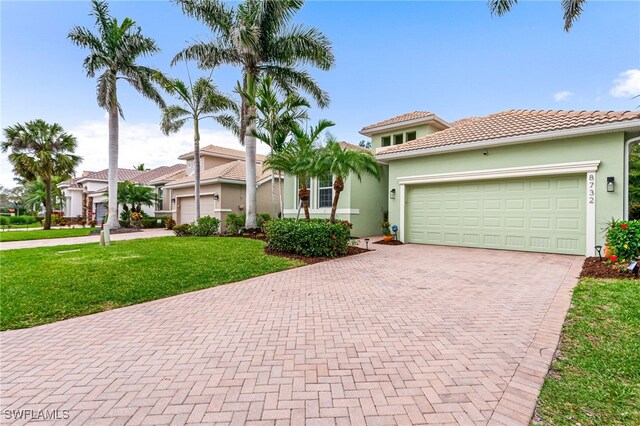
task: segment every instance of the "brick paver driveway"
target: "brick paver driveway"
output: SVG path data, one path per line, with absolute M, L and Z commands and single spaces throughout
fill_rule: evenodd
M 582 258 L 567 256 L 409 245 L 400 247 L 380 247 L 374 252 L 256 278 L 247 281 L 39 327 L 2 333 L 2 409 L 69 410 L 66 422 L 102 424 L 230 423 L 235 424 L 398 424 L 489 423 L 526 424 L 531 416 L 538 392 L 553 352 Z M 13 414 L 1 411 L 3 423 Z

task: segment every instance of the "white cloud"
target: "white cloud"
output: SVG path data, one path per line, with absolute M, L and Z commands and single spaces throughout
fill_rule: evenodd
M 170 136 L 166 136 L 161 132 L 157 123 L 129 123 L 121 120 L 119 138 L 119 167 L 128 168 L 143 162 L 147 168 L 153 168 L 164 165 L 171 165 L 183 162 L 176 157 L 193 150 L 193 129 L 185 127 L 179 132 Z M 108 123 L 106 119 L 100 121 L 90 121 L 65 129 L 77 138 L 78 146 L 76 153 L 82 157 L 83 161 L 75 171 L 78 176 L 83 170 L 96 171 L 108 168 Z M 201 147 L 211 144 L 236 149 L 243 149 L 237 138 L 226 130 L 201 129 Z M 6 187 L 14 187 L 12 167 L 8 161 L 6 153 L 1 155 L 0 162 L 0 183 Z M 267 154 L 269 149 L 265 144 L 259 143 L 257 149 L 258 153 Z
M 567 100 L 573 96 L 573 93 L 569 91 L 561 91 L 556 93 L 555 94 L 554 92 L 553 97 L 556 102 L 561 102 Z
M 618 79 L 614 80 L 614 85 L 610 92 L 613 97 L 625 98 L 629 98 L 640 95 L 640 69 L 632 69 L 621 73 L 620 74 Z

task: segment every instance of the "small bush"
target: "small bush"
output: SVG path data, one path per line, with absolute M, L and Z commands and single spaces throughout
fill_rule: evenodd
M 246 215 L 238 215 L 234 213 L 229 213 L 225 220 L 226 228 L 226 232 L 230 234 L 237 234 L 241 232 L 244 227 L 245 223 Z
M 24 215 L 22 216 L 16 216 L 2 217 L 2 219 L 6 219 L 6 223 L 4 220 L 0 223 L 3 224 L 19 225 L 28 224 L 32 224 L 40 222 L 40 218 L 28 215 Z
M 193 236 L 206 237 L 215 235 L 218 231 L 220 223 L 219 219 L 208 216 L 204 216 L 199 219 L 195 222 L 191 224 L 191 232 Z
M 346 254 L 350 235 L 350 228 L 343 222 L 332 224 L 327 220 L 317 219 L 311 221 L 291 219 L 273 219 L 265 223 L 265 230 L 269 247 L 274 250 L 298 254 L 308 257 L 333 257 Z
M 611 260 L 616 261 L 625 262 L 640 257 L 640 221 L 633 220 L 631 221 L 618 221 L 612 220 L 608 227 L 606 237 L 607 241 L 607 245 L 612 254 Z
M 270 220 L 271 220 L 271 215 L 267 213 L 257 214 L 257 225 L 259 228 L 264 230 L 264 224 Z
M 164 223 L 165 223 L 166 230 L 167 229 L 172 230 L 176 224 L 176 222 L 175 220 L 171 218 L 167 218 Z
M 128 220 L 126 221 L 120 220 L 119 223 L 121 227 L 126 228 L 130 228 L 131 226 L 130 221 Z M 106 216 L 104 220 L 103 219 L 103 224 L 106 224 L 107 222 Z
M 192 235 L 191 230 L 191 225 L 189 224 L 182 224 L 180 225 L 174 225 L 173 230 L 174 234 L 178 237 L 186 236 L 190 236 Z

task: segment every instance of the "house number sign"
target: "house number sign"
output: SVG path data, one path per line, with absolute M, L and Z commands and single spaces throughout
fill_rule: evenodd
M 588 173 L 587 176 L 587 191 L 588 203 L 591 204 L 595 204 L 595 192 L 596 194 L 595 188 L 596 182 L 595 177 L 595 173 Z

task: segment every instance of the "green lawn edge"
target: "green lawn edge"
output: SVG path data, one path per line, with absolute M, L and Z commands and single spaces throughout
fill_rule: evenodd
M 6 231 L 0 232 L 0 242 L 26 241 L 33 240 L 49 239 L 71 237 L 88 236 L 90 232 L 98 228 L 73 228 L 71 229 L 33 230 L 19 231 Z

